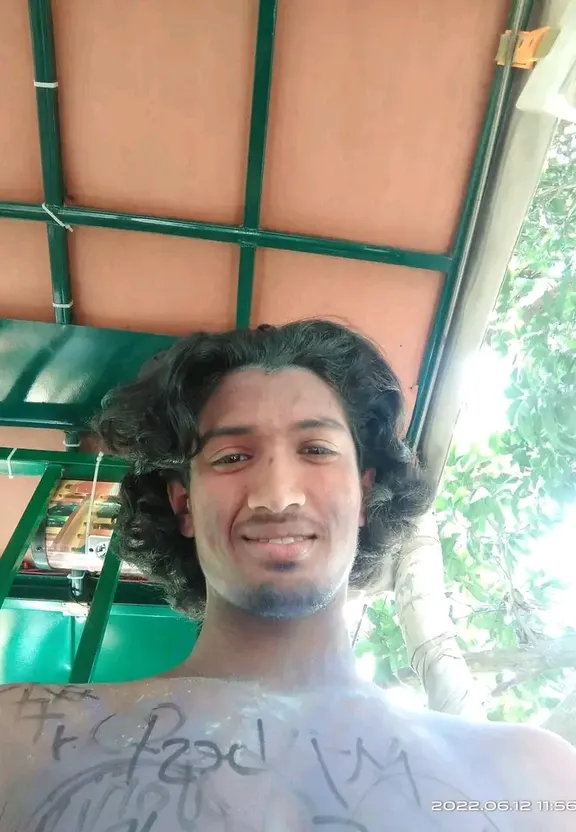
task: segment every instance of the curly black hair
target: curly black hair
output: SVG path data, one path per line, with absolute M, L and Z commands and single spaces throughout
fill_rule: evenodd
M 201 410 L 228 373 L 249 367 L 271 372 L 296 367 L 313 371 L 335 392 L 348 418 L 361 472 L 374 469 L 374 483 L 366 502 L 366 524 L 360 529 L 358 550 L 351 570 L 350 587 L 368 590 L 376 586 L 414 527 L 414 522 L 431 506 L 433 491 L 417 460 L 401 438 L 403 404 L 399 382 L 377 347 L 362 335 L 328 320 L 303 320 L 280 326 L 263 325 L 255 329 L 219 333 L 197 332 L 175 343 L 169 350 L 154 357 L 142 369 L 136 382 L 115 389 L 104 398 L 102 410 L 93 426 L 110 451 L 128 458 L 131 466 L 121 486 L 121 508 L 117 523 L 119 556 L 163 587 L 170 605 L 191 617 L 202 618 L 206 600 L 206 583 L 197 558 L 194 540 L 183 537 L 168 497 L 167 482 L 176 479 L 188 486 L 191 459 L 198 451 L 198 427 Z

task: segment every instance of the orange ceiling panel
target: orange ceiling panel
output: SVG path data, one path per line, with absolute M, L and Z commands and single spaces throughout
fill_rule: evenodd
M 25 476 L 15 476 L 12 480 L 7 476 L 0 476 L 0 505 L 2 509 L 0 513 L 0 556 L 4 550 L 40 479 L 39 477 Z M 63 451 L 63 434 L 58 431 L 0 427 L 0 446 L 46 450 Z
M 51 289 L 46 226 L 42 223 L 38 223 L 1 219 L 0 224 L 0 318 L 18 318 L 50 322 L 54 320 Z
M 159 2 L 120 2 L 112 0 L 52 0 L 59 82 L 65 180 L 68 202 L 98 208 L 225 222 L 239 222 L 242 215 L 257 15 L 257 0 L 163 0 Z
M 0 200 L 42 201 L 42 188 L 33 67 L 27 4 L 24 0 L 0 0 L 0 31 L 3 81 L 0 85 Z
M 510 4 L 508 0 L 404 0 L 400 3 L 372 0 L 281 0 L 279 8 L 262 217 L 265 228 L 346 238 L 446 253 L 453 239 L 494 71 L 494 57 Z
M 418 373 L 444 277 L 435 272 L 298 253 L 262 249 L 257 254 L 254 291 L 252 324 L 268 323 L 277 324 L 304 317 L 332 318 L 361 330 L 380 345 L 401 381 L 407 400 L 407 417 L 412 411 L 418 387 Z
M 84 325 L 180 335 L 199 328 L 216 329 L 234 327 L 239 249 L 235 246 L 186 238 L 94 228 L 76 228 L 69 241 L 75 316 L 75 322 Z

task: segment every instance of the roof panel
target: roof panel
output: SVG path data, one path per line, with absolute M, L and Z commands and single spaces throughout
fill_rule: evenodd
M 39 477 L 17 476 L 11 479 L 6 476 L 0 476 L 0 504 L 4 508 L 0 513 L 0 555 L 4 550 L 40 479 Z M 57 431 L 16 428 L 11 428 L 0 426 L 0 446 L 63 451 L 63 436 L 61 432 Z
M 262 216 L 263 226 L 295 232 L 326 235 L 446 253 L 452 242 L 494 72 L 494 56 L 509 6 L 508 0 L 403 0 L 402 4 L 375 0 L 290 0 L 279 5 Z
M 3 0 L 0 4 L 0 31 L 2 39 L 2 71 L 5 79 L 0 85 L 0 185 L 0 200 L 17 200 L 42 201 L 42 187 L 34 83 L 34 74 L 30 41 L 27 5 L 23 0 Z
M 233 329 L 234 323 L 239 250 L 236 246 L 186 238 L 95 228 L 77 228 L 69 238 L 70 259 L 76 324 L 177 335 L 189 333 L 193 329 Z
M 43 223 L 3 219 L 0 224 L 1 277 L 0 282 L 0 308 L 4 317 L 20 318 L 41 321 L 52 321 L 54 317 L 50 279 L 46 228 Z
M 444 277 L 439 273 L 410 268 L 273 250 L 259 250 L 257 254 L 253 302 L 252 324 L 267 323 L 283 323 L 303 317 L 330 317 L 349 324 L 365 333 L 382 347 L 395 372 L 399 375 L 406 397 L 407 418 L 411 414 L 417 392 L 418 373 Z
M 66 188 L 69 203 L 101 208 L 227 222 L 241 221 L 257 12 L 256 0 L 208 0 L 119 3 L 114 0 L 54 0 L 53 6 Z

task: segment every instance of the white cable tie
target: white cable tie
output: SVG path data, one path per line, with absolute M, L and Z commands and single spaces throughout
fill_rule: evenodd
M 34 86 L 37 88 L 41 88 L 54 89 L 59 87 L 58 81 L 47 82 L 49 81 L 38 81 L 34 80 Z
M 95 498 L 96 487 L 100 465 L 104 455 L 102 451 L 100 451 L 97 456 L 92 484 L 86 529 L 85 546 L 85 555 L 88 556 L 89 542 L 89 538 L 91 530 L 92 516 Z
M 8 456 L 7 459 L 8 475 L 10 479 L 14 478 L 13 470 L 12 472 L 11 460 L 17 450 L 17 448 L 13 448 L 11 452 Z
M 52 305 L 55 308 L 60 308 L 67 309 L 72 307 L 73 305 L 73 301 L 70 302 L 65 304 L 61 303 L 57 303 L 53 302 Z
M 44 201 L 41 206 L 46 213 L 60 226 L 71 232 L 73 231 L 73 228 L 69 225 L 65 223 L 58 217 L 52 212 L 50 208 L 49 209 L 47 205 Z

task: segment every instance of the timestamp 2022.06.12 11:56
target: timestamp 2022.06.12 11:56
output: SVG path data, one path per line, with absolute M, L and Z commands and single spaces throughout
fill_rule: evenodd
M 518 800 L 514 801 L 500 800 L 488 800 L 484 801 L 474 800 L 455 800 L 433 801 L 431 807 L 432 811 L 454 812 L 465 811 L 492 812 L 522 812 L 526 811 L 545 812 L 561 812 L 565 811 L 576 812 L 576 798 L 571 800 L 558 800 L 554 801 L 538 800 Z

